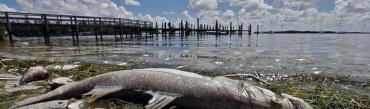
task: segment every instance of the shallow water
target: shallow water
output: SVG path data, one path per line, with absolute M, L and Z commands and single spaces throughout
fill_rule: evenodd
M 332 75 L 349 75 L 353 77 L 370 77 L 370 39 L 370 34 L 356 34 L 264 34 L 258 36 L 254 35 L 250 36 L 246 35 L 240 36 L 236 35 L 230 36 L 217 36 L 212 35 L 206 36 L 178 36 L 164 37 L 160 36 L 136 38 L 132 39 L 128 38 L 123 41 L 114 42 L 114 36 L 104 36 L 104 43 L 96 44 L 94 36 L 84 36 L 80 37 L 80 42 L 77 46 L 73 46 L 71 37 L 51 37 L 51 46 L 44 45 L 42 37 L 34 38 L 18 38 L 16 42 L 12 45 L 5 41 L 0 43 L 0 54 L 4 56 L 12 58 L 31 59 L 64 60 L 68 60 L 109 64 L 134 64 L 141 68 L 152 67 L 160 67 L 175 68 L 180 66 L 189 69 L 194 69 L 203 71 L 218 71 L 224 74 L 238 72 L 251 72 L 256 71 L 260 73 L 316 73 Z

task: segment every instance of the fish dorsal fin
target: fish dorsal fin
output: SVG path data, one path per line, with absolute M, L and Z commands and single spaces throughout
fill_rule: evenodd
M 148 105 L 145 106 L 145 109 L 161 109 L 165 107 L 165 106 L 169 104 L 177 98 L 181 96 L 177 94 L 168 93 L 164 92 L 158 92 L 148 91 L 145 93 L 147 93 L 153 96 L 154 97 L 150 100 L 149 101 Z

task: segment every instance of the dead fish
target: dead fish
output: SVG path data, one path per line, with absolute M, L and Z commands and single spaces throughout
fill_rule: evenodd
M 48 78 L 49 77 L 49 73 L 45 67 L 44 67 L 38 66 L 40 67 L 33 67 L 29 68 L 25 74 L 24 74 L 20 80 L 19 84 L 22 85 L 26 84 L 33 81 L 44 80 Z
M 101 97 L 114 93 L 123 93 L 131 91 L 135 91 L 139 93 L 143 93 L 151 96 L 150 99 L 144 107 L 148 109 L 160 109 L 169 105 L 174 105 L 177 107 L 203 109 L 247 109 L 251 108 L 256 109 L 312 109 L 312 107 L 301 99 L 284 94 L 280 97 L 269 90 L 256 86 L 245 81 L 233 80 L 222 76 L 216 77 L 208 77 L 199 75 L 194 73 L 170 69 L 136 69 L 134 70 L 126 70 L 107 73 L 99 75 L 77 82 L 62 86 L 52 91 L 42 95 L 25 99 L 17 102 L 11 108 L 21 107 L 31 104 L 58 99 L 68 99 L 91 95 L 91 96 L 84 99 L 87 104 Z
M 44 67 L 40 66 L 34 67 L 29 68 L 25 74 L 24 74 L 20 80 L 20 85 L 23 85 L 33 81 L 44 80 L 48 78 L 50 74 L 50 72 L 64 71 L 73 69 L 79 67 L 79 65 L 51 65 Z

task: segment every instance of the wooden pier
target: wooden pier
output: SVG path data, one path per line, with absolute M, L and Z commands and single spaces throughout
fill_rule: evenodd
M 85 16 L 63 15 L 49 14 L 31 13 L 13 12 L 8 12 L 0 11 L 0 26 L 6 27 L 8 34 L 8 39 L 12 42 L 14 41 L 13 37 L 15 36 L 19 38 L 24 37 L 28 37 L 43 36 L 45 43 L 50 43 L 50 38 L 54 36 L 71 36 L 74 43 L 79 43 L 80 37 L 85 36 L 95 36 L 96 43 L 103 42 L 104 35 L 114 35 L 115 41 L 121 41 L 125 38 L 142 37 L 150 37 L 157 36 L 160 34 L 164 36 L 170 36 L 173 34 L 179 34 L 182 36 L 193 35 L 210 35 L 208 34 L 217 35 L 228 35 L 237 34 L 242 35 L 243 31 L 247 31 L 251 35 L 251 24 L 247 30 L 243 30 L 243 24 L 237 26 L 236 30 L 231 21 L 229 25 L 222 25 L 216 20 L 214 25 L 205 24 L 201 24 L 199 18 L 197 20 L 197 24 L 191 24 L 186 21 L 182 21 L 177 25 L 173 23 L 169 22 L 164 22 L 160 24 L 149 21 L 138 20 L 121 18 L 101 17 Z

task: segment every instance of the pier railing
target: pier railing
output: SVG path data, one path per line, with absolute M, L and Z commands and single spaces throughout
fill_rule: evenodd
M 211 34 L 216 35 L 231 35 L 236 33 L 242 35 L 243 31 L 247 31 L 251 35 L 251 24 L 248 30 L 243 30 L 243 24 L 237 24 L 233 26 L 231 21 L 229 25 L 225 24 L 221 24 L 216 20 L 214 25 L 206 24 L 201 24 L 198 17 L 196 24 L 192 24 L 187 21 L 182 21 L 177 24 L 169 22 L 163 22 L 159 24 L 156 22 L 147 21 L 130 19 L 122 18 L 102 17 L 86 16 L 66 15 L 48 14 L 30 13 L 18 12 L 8 12 L 0 11 L 0 25 L 7 28 L 8 36 L 10 41 L 13 42 L 13 35 L 19 38 L 23 37 L 34 36 L 43 36 L 46 44 L 50 42 L 50 36 L 67 36 L 71 35 L 74 43 L 79 43 L 79 36 L 95 35 L 95 39 L 98 44 L 99 41 L 103 42 L 103 35 L 114 35 L 115 41 L 119 39 L 122 40 L 123 36 L 127 37 L 129 36 L 131 37 L 136 36 L 141 37 L 143 33 L 146 36 L 155 34 L 158 36 L 160 33 L 164 36 L 179 33 L 181 36 L 186 35 L 194 34 L 199 35 L 207 35 Z
M 6 27 L 8 32 L 10 41 L 13 41 L 13 35 L 18 37 L 33 36 L 39 36 L 39 33 L 31 34 L 19 34 L 23 31 L 24 33 L 26 29 L 31 29 L 27 32 L 29 32 L 33 29 L 37 28 L 41 34 L 45 37 L 45 42 L 48 42 L 51 34 L 54 35 L 64 35 L 71 34 L 73 38 L 78 40 L 78 37 L 80 33 L 79 29 L 85 28 L 83 29 L 89 28 L 95 30 L 95 33 L 103 34 L 103 28 L 113 28 L 114 32 L 123 31 L 132 33 L 136 33 L 153 29 L 153 23 L 149 21 L 138 20 L 121 18 L 101 17 L 85 16 L 65 15 L 47 14 L 29 13 L 17 12 L 6 12 L 0 11 L 0 24 Z M 63 32 L 56 32 L 51 31 L 52 28 L 56 28 L 59 27 L 65 29 L 63 34 Z

